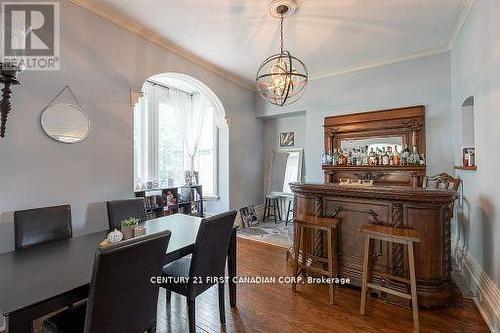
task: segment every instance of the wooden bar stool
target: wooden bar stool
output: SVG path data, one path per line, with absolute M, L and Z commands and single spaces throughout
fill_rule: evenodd
M 273 218 L 275 223 L 280 223 L 281 221 L 281 213 L 279 203 L 279 199 L 278 195 L 268 194 L 265 199 L 264 216 L 263 221 L 272 219 L 270 218 L 272 217 Z M 271 214 L 271 210 L 272 208 L 272 212 Z
M 331 280 L 329 286 L 330 305 L 334 303 L 334 283 L 333 279 L 338 275 L 338 254 L 337 227 L 340 222 L 340 219 L 332 218 L 318 217 L 310 215 L 303 215 L 295 218 L 294 222 L 296 227 L 296 237 L 294 241 L 295 256 L 294 261 L 294 277 L 297 278 L 301 272 L 310 272 L 323 275 L 327 275 Z M 327 235 L 327 257 L 323 258 L 312 255 L 307 255 L 313 262 L 319 262 L 328 266 L 326 270 L 321 268 L 317 268 L 306 264 L 306 253 L 304 238 L 304 231 L 306 228 L 314 231 L 324 231 Z M 292 290 L 296 292 L 296 278 L 292 285 Z M 298 259 L 301 252 L 301 260 Z
M 395 228 L 386 226 L 371 224 L 366 224 L 362 226 L 360 231 L 365 234 L 364 262 L 363 267 L 363 274 L 360 313 L 365 316 L 365 309 L 367 294 L 370 288 L 391 294 L 400 297 L 411 300 L 412 304 L 412 308 L 414 325 L 414 332 L 419 332 L 418 308 L 414 259 L 414 255 L 413 242 L 420 242 L 419 232 L 411 229 Z M 372 283 L 373 271 L 373 240 L 378 240 L 402 244 L 407 246 L 408 250 L 409 279 L 389 274 L 378 272 L 376 273 L 390 279 L 409 284 L 411 292 L 410 294 L 398 291 L 381 286 Z

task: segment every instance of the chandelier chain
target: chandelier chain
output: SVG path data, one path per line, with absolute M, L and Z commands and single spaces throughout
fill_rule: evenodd
M 283 23 L 284 19 L 282 13 L 280 16 L 280 50 L 282 54 L 283 52 L 284 47 L 283 34 Z

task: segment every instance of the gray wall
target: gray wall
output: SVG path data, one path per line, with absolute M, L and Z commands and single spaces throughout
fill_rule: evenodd
M 258 113 L 260 117 L 272 117 L 287 112 L 306 111 L 305 128 L 306 135 L 304 146 L 306 153 L 305 159 L 306 181 L 323 181 L 320 158 L 323 147 L 323 119 L 327 116 L 416 105 L 425 105 L 427 110 L 426 125 L 428 174 L 436 174 L 442 172 L 453 173 L 453 157 L 451 139 L 449 134 L 452 126 L 449 120 L 450 106 L 450 61 L 449 52 L 438 55 L 381 67 L 344 75 L 311 81 L 302 100 L 290 106 L 283 108 L 272 107 L 258 100 Z
M 461 128 L 461 105 L 467 97 L 474 95 L 476 159 L 478 167 L 477 172 L 465 171 L 456 171 L 463 181 L 463 196 L 459 210 L 459 241 L 466 251 L 470 252 L 488 275 L 500 286 L 500 174 L 498 170 L 500 159 L 498 147 L 500 139 L 500 26 L 497 21 L 500 16 L 500 2 L 493 0 L 475 1 L 473 8 L 451 53 L 451 114 L 453 118 L 453 149 L 456 164 L 461 165 L 461 142 L 460 138 Z
M 129 104 L 129 88 L 140 88 L 145 80 L 153 74 L 165 72 L 179 72 L 193 76 L 208 85 L 221 100 L 231 121 L 228 144 L 229 159 L 222 168 L 229 177 L 222 175 L 221 184 L 221 204 L 213 209 L 221 209 L 261 202 L 262 182 L 252 181 L 262 176 L 262 163 L 263 131 L 261 121 L 255 118 L 255 104 L 254 93 L 201 68 L 179 56 L 172 54 L 73 4 L 63 1 L 61 5 L 61 70 L 56 72 L 24 72 L 21 79 L 22 85 L 14 87 L 13 102 L 14 108 L 9 118 L 6 138 L 0 140 L 0 252 L 7 251 L 13 248 L 12 211 L 22 209 L 67 203 L 71 204 L 73 211 L 73 223 L 75 235 L 105 229 L 107 219 L 103 202 L 109 199 L 127 198 L 133 195 L 133 114 Z M 39 124 L 40 110 L 53 98 L 55 94 L 67 84 L 71 86 L 84 108 L 92 123 L 91 135 L 81 144 L 66 145 L 55 142 L 43 134 Z

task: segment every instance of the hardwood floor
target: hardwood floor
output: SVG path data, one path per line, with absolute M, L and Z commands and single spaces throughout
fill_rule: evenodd
M 239 333 L 262 332 L 296 332 L 300 333 L 341 332 L 412 332 L 413 326 L 411 310 L 400 308 L 377 299 L 370 296 L 367 305 L 367 315 L 364 317 L 359 314 L 360 290 L 348 288 L 336 288 L 335 305 L 328 305 L 328 287 L 323 285 L 307 286 L 297 286 L 298 293 L 293 293 L 289 284 L 262 284 L 256 285 L 239 284 L 237 309 L 231 310 L 226 296 L 226 316 L 227 324 L 224 330 L 219 323 L 217 289 L 212 288 L 197 299 L 196 315 L 198 332 L 235 332 Z M 291 276 L 291 266 L 286 262 L 286 249 L 250 240 L 238 238 L 238 276 Z M 420 309 L 420 332 L 490 332 L 472 301 L 464 299 L 456 305 L 448 308 L 428 310 Z M 187 332 L 187 311 L 185 298 L 172 293 L 172 302 L 166 307 L 163 289 L 159 296 L 158 319 L 158 332 Z

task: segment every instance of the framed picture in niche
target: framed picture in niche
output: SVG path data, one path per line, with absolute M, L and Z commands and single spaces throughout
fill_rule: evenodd
M 283 132 L 285 133 L 280 133 L 280 147 L 293 147 L 294 145 L 294 132 Z

